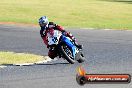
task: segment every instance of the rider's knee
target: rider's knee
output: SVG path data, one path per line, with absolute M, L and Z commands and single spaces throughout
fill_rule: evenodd
M 50 51 L 49 50 L 48 55 L 51 59 L 54 59 L 56 57 L 56 53 L 54 51 Z

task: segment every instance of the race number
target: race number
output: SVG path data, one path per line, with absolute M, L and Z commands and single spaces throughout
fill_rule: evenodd
M 58 42 L 58 41 L 57 37 L 53 37 L 52 40 L 54 43 Z

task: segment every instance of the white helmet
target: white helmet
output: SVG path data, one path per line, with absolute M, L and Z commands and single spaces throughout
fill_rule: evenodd
M 39 18 L 39 22 L 40 26 L 46 26 L 49 22 L 47 17 L 45 16 L 43 16 Z

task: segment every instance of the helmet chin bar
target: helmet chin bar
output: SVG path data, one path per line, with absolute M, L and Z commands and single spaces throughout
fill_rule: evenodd
M 39 24 L 41 27 L 44 27 L 48 24 L 45 23 Z

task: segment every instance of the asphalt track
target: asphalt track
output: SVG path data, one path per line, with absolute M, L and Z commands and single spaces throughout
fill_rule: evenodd
M 107 73 L 126 73 L 132 75 L 132 31 L 120 31 L 113 30 L 115 31 L 109 30 L 93 30 L 79 29 L 73 28 L 72 30 L 68 29 L 65 29 L 71 32 L 78 40 L 78 42 L 84 45 L 84 51 L 86 59 L 86 62 L 81 65 L 83 66 L 87 73 L 98 73 L 102 74 Z M 0 88 L 132 88 L 132 83 L 126 84 L 87 84 L 83 86 L 78 85 L 76 81 L 76 71 L 77 67 L 81 64 L 77 63 L 73 65 L 69 64 L 65 60 L 59 59 L 60 60 L 53 61 L 46 63 L 37 65 L 25 66 L 9 66 L 5 68 L 1 68 L 0 71 Z M 9 25 L 11 26 L 4 25 L 0 25 L 0 51 L 9 51 L 31 53 L 42 55 L 47 55 L 47 53 L 48 49 L 45 48 L 39 34 L 39 28 L 37 27 L 27 27 L 17 26 Z

